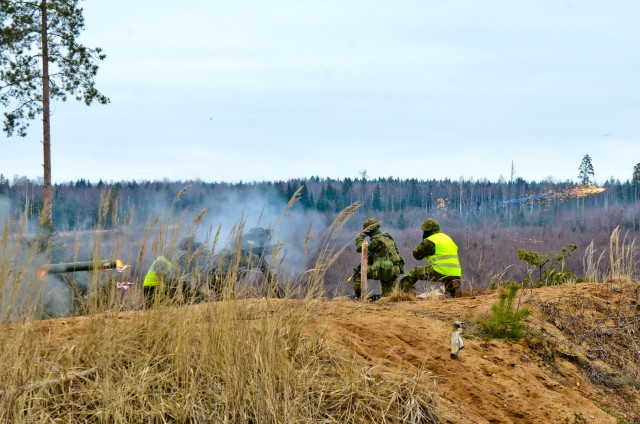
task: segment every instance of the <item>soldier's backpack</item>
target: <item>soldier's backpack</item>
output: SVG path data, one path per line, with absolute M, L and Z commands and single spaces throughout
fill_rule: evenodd
M 371 278 L 382 281 L 389 281 L 397 278 L 399 274 L 403 273 L 404 262 L 398 253 L 396 245 L 392 237 L 384 231 L 378 239 L 384 246 L 385 256 L 375 261 L 371 268 Z
M 403 259 L 399 254 L 396 244 L 392 237 L 388 233 L 384 232 L 383 235 L 382 240 L 385 246 L 388 256 L 388 258 L 392 261 L 394 266 L 398 268 L 398 274 L 404 274 L 404 265 L 405 263 Z

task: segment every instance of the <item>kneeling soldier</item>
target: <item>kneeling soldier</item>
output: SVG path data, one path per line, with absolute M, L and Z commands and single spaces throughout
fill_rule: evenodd
M 427 266 L 421 267 L 417 267 L 409 273 L 402 277 L 399 283 L 401 289 L 408 292 L 415 289 L 415 285 L 418 280 L 423 280 L 444 283 L 447 294 L 451 297 L 456 297 L 457 288 L 461 285 L 460 284 L 462 274 L 458 254 L 458 248 L 454 241 L 447 235 L 440 230 L 440 226 L 437 220 L 432 218 L 428 218 L 422 223 L 421 227 L 423 231 L 423 240 L 413 251 L 414 258 L 419 260 L 426 259 Z

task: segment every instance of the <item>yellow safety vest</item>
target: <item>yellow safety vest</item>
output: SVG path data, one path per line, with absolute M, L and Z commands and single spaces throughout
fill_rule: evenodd
M 442 232 L 438 232 L 426 238 L 435 244 L 435 254 L 424 259 L 431 265 L 434 270 L 446 276 L 461 277 L 461 268 L 458 253 L 458 248 L 454 241 L 448 236 Z
M 143 286 L 147 287 L 152 286 L 158 286 L 162 282 L 156 272 L 156 267 L 163 266 L 166 270 L 165 274 L 170 272 L 172 268 L 172 263 L 163 256 L 159 256 L 153 263 L 150 268 L 144 279 Z

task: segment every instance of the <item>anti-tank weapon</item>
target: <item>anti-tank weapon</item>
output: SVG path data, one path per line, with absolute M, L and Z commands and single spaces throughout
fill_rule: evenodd
M 54 274 L 72 272 L 88 271 L 97 270 L 122 269 L 124 266 L 122 260 L 98 260 L 96 261 L 86 261 L 63 263 L 45 265 L 41 270 L 42 274 Z
M 256 256 L 263 257 L 273 253 L 273 246 L 271 243 L 271 236 L 272 230 L 270 229 L 259 227 L 252 228 L 242 236 L 241 249 L 242 254 L 246 256 Z
M 219 285 L 232 270 L 231 267 L 238 266 L 237 275 L 242 278 L 250 269 L 258 269 L 262 272 L 269 287 L 270 292 L 277 297 L 283 297 L 284 294 L 277 281 L 277 277 L 266 260 L 268 256 L 276 253 L 280 253 L 281 245 L 275 245 L 271 243 L 271 238 L 272 230 L 267 228 L 257 227 L 250 229 L 242 235 L 240 246 L 231 246 L 224 249 L 214 257 L 215 275 L 215 286 Z M 236 257 L 239 253 L 240 257 Z

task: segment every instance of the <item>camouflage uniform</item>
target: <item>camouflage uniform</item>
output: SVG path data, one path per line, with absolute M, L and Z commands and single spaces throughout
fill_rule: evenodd
M 204 288 L 205 290 L 209 280 L 213 278 L 213 267 L 210 263 L 209 250 L 204 247 L 201 242 L 196 241 L 194 236 L 187 236 L 181 240 L 175 254 L 178 267 L 179 276 L 177 285 L 181 285 L 186 300 L 190 301 L 193 300 L 200 301 L 205 297 Z
M 395 242 L 391 236 L 386 232 L 380 230 L 380 224 L 378 220 L 374 218 L 368 218 L 363 225 L 363 230 L 357 237 L 355 241 L 356 251 L 362 253 L 362 244 L 366 237 L 370 239 L 368 248 L 369 254 L 367 262 L 368 266 L 367 278 L 381 281 L 382 295 L 387 296 L 394 290 L 396 281 L 399 275 L 403 273 L 404 261 L 400 256 Z M 354 274 L 354 293 L 357 298 L 361 298 L 361 272 L 359 271 Z
M 422 267 L 417 267 L 409 273 L 402 277 L 399 283 L 400 287 L 403 291 L 407 291 L 414 290 L 416 282 L 419 280 L 431 281 L 444 283 L 447 294 L 451 297 L 456 297 L 457 288 L 460 286 L 460 282 L 462 275 L 457 252 L 457 246 L 450 237 L 440 231 L 440 227 L 438 221 L 432 218 L 428 218 L 423 222 L 421 227 L 423 231 L 423 240 L 413 251 L 414 258 L 419 260 L 426 259 L 429 265 Z
M 264 276 L 265 280 L 269 286 L 269 295 L 273 297 L 283 297 L 284 293 L 277 280 L 277 276 L 271 269 L 266 260 L 266 256 L 272 254 L 273 248 L 270 243 L 271 239 L 271 230 L 263 228 L 253 228 L 243 235 L 240 246 L 230 247 L 223 249 L 214 257 L 215 275 L 215 282 L 214 289 L 219 298 L 222 294 L 223 284 L 227 276 L 235 268 L 238 277 L 242 277 L 249 269 L 260 269 Z

